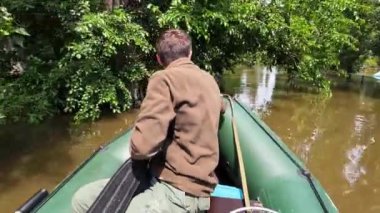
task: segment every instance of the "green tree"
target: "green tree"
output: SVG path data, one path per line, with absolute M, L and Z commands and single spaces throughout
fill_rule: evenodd
M 23 46 L 23 37 L 29 35 L 24 28 L 16 26 L 12 15 L 8 11 L 5 7 L 0 7 L 0 124 L 5 123 L 6 117 L 8 112 L 5 108 L 6 105 L 10 103 L 6 101 L 7 86 L 6 88 L 7 79 L 12 78 L 23 73 L 24 71 L 24 67 L 22 61 L 21 62 L 20 50 Z
M 75 120 L 79 121 L 85 119 L 94 119 L 98 118 L 104 105 L 111 109 L 115 114 L 124 111 L 130 107 L 131 101 L 131 88 L 129 84 L 143 80 L 149 74 L 144 64 L 140 60 L 139 56 L 148 53 L 152 48 L 146 39 L 147 34 L 141 26 L 132 22 L 131 16 L 126 13 L 121 9 L 113 9 L 115 10 L 98 13 L 89 13 L 83 16 L 74 29 L 77 38 L 67 45 L 67 54 L 60 61 L 59 66 L 55 71 L 59 77 L 58 81 L 64 82 L 64 86 L 58 89 L 61 91 L 66 91 L 65 98 L 66 98 L 65 111 L 70 112 L 76 112 Z
M 343 13 L 354 6 L 354 0 L 347 0 L 339 1 L 329 0 L 321 2 L 311 0 L 301 1 L 296 0 L 280 1 L 191 1 L 172 1 L 168 11 L 160 11 L 159 6 L 151 6 L 152 10 L 157 12 L 159 22 L 161 27 L 180 27 L 189 30 L 195 39 L 195 45 L 197 52 L 196 59 L 208 69 L 219 72 L 242 59 L 253 59 L 247 56 L 260 57 L 264 63 L 280 66 L 285 69 L 288 74 L 290 83 L 294 84 L 300 80 L 320 90 L 329 91 L 329 82 L 326 77 L 328 73 L 338 70 L 339 62 L 339 53 L 343 46 L 351 46 L 355 40 L 350 34 L 350 27 L 356 24 Z
M 75 121 L 93 120 L 101 116 L 101 112 L 108 110 L 117 113 L 127 110 L 133 103 L 144 86 L 151 72 L 157 68 L 154 58 L 153 46 L 160 32 L 171 27 L 179 27 L 188 31 L 193 39 L 193 54 L 195 62 L 217 77 L 237 63 L 246 63 L 253 64 L 257 62 L 279 67 L 288 75 L 289 83 L 295 86 L 302 84 L 328 93 L 329 87 L 328 76 L 341 73 L 341 67 L 351 72 L 348 62 L 350 57 L 358 58 L 370 51 L 377 55 L 380 48 L 378 13 L 371 10 L 379 5 L 367 0 L 313 1 L 283 0 L 261 1 L 225 0 L 166 0 L 162 1 L 114 0 L 67 0 L 42 2 L 38 0 L 3 0 L 0 5 L 7 7 L 12 16 L 3 9 L 0 13 L 1 45 L 10 38 L 19 45 L 10 52 L 0 52 L 0 88 L 0 117 L 6 116 L 7 121 L 22 121 L 37 122 L 59 112 L 73 113 Z M 15 65 L 23 70 L 10 77 L 9 71 Z M 23 28 L 14 26 L 17 21 Z
M 285 24 L 279 28 L 275 27 L 271 29 L 274 35 L 265 50 L 271 50 L 268 52 L 275 62 L 287 71 L 290 83 L 295 84 L 298 79 L 308 84 L 323 91 L 329 91 L 330 87 L 330 83 L 326 77 L 331 73 L 336 73 L 339 69 L 339 53 L 343 46 L 351 46 L 355 40 L 350 34 L 349 28 L 356 24 L 344 15 L 344 11 L 354 6 L 354 1 L 348 0 L 338 1 L 330 0 L 321 2 L 317 1 L 308 0 L 304 1 L 293 1 L 277 2 L 273 6 L 275 11 L 279 11 Z M 266 25 L 271 26 L 276 23 L 271 22 Z
M 380 17 L 379 13 L 380 11 L 380 2 L 376 1 L 368 0 L 357 0 L 355 7 L 345 11 L 345 15 L 350 19 L 356 23 L 356 26 L 350 28 L 350 33 L 357 41 L 355 46 L 346 46 L 341 49 L 340 60 L 340 65 L 346 72 L 351 73 L 358 72 L 362 66 L 364 61 L 369 57 L 380 56 L 380 23 L 379 21 Z
M 19 58 L 19 52 L 23 45 L 23 40 L 24 36 L 28 36 L 29 35 L 24 28 L 15 25 L 14 20 L 12 16 L 5 7 L 0 7 L 0 55 L 2 56 L 0 59 L 0 77 L 4 77 L 6 75 L 13 74 L 17 74 L 23 71 L 23 68 L 20 63 Z

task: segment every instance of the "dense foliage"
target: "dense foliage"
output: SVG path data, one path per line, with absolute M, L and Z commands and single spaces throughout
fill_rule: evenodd
M 355 37 L 356 41 L 354 48 L 344 47 L 341 52 L 340 59 L 342 68 L 349 73 L 357 72 L 362 70 L 367 65 L 378 67 L 379 62 L 378 58 L 380 55 L 380 2 L 372 0 L 363 0 L 353 9 L 346 11 L 346 16 L 352 20 L 356 22 L 356 27 L 350 29 L 351 35 Z
M 154 60 L 154 42 L 161 31 L 171 27 L 179 27 L 189 32 L 193 39 L 194 59 L 199 65 L 217 76 L 237 63 L 262 63 L 281 67 L 288 75 L 290 85 L 307 85 L 324 92 L 329 91 L 328 75 L 358 71 L 366 58 L 380 56 L 380 42 L 379 3 L 371 0 L 328 0 L 322 1 L 306 0 L 302 1 L 296 0 L 253 1 L 237 0 L 168 0 L 164 1 L 114 0 L 67 0 L 42 2 L 37 0 L 21 1 L 3 0 L 0 5 L 0 122 L 15 122 L 20 121 L 37 122 L 59 112 L 74 113 L 74 121 L 94 120 L 107 110 L 117 113 L 127 110 L 134 102 L 140 98 L 150 73 L 158 68 Z

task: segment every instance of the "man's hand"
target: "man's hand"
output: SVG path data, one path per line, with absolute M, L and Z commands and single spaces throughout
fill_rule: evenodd
M 137 153 L 136 149 L 133 144 L 134 143 L 130 142 L 130 154 L 132 159 L 137 160 L 142 160 L 149 159 L 156 155 L 159 151 L 157 151 L 147 155 L 142 155 Z

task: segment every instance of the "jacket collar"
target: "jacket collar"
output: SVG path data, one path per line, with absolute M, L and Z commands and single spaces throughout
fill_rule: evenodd
M 180 66 L 187 64 L 194 64 L 190 59 L 186 57 L 182 57 L 182 58 L 177 59 L 169 64 L 166 68 L 166 69 L 171 68 L 177 67 Z

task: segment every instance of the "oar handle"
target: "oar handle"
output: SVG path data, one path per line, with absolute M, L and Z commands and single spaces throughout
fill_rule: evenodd
M 247 183 L 247 180 L 245 170 L 244 162 L 242 154 L 242 149 L 241 149 L 239 137 L 237 129 L 237 125 L 234 117 L 233 104 L 232 98 L 228 95 L 226 95 L 229 101 L 231 109 L 231 119 L 233 134 L 234 143 L 236 147 L 236 152 L 238 160 L 239 169 L 241 178 L 242 185 L 244 198 L 244 202 L 245 206 L 249 209 L 250 205 L 250 201 Z

